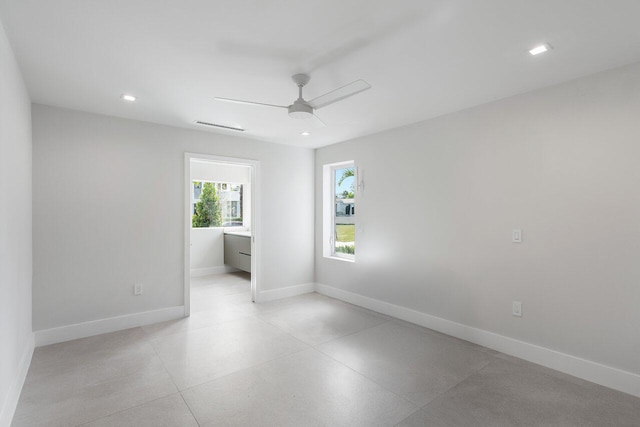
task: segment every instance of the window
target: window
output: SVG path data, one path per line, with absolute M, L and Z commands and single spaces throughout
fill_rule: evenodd
M 355 209 L 356 171 L 354 161 L 328 165 L 324 166 L 324 193 L 325 197 L 324 222 L 324 227 L 327 237 L 324 247 L 324 256 L 355 260 Z
M 193 208 L 192 227 L 196 228 L 205 227 L 222 227 L 243 226 L 244 222 L 243 217 L 243 184 L 201 181 L 192 181 L 192 202 Z

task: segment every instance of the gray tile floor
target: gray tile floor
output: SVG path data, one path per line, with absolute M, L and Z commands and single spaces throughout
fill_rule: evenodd
M 640 399 L 510 357 L 509 356 L 316 294 L 309 294 L 265 304 L 250 303 L 248 274 L 240 273 L 194 278 L 192 285 L 192 317 L 44 347 L 36 349 L 14 420 L 13 426 L 213 426 L 217 425 L 268 426 L 640 426 Z

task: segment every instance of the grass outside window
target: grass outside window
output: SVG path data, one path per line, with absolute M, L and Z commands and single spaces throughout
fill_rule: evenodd
M 355 225 L 351 224 L 338 224 L 335 226 L 336 230 L 336 240 L 339 242 L 355 242 Z

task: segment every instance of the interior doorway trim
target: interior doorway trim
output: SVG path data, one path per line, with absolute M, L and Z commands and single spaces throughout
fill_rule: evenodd
M 184 211 L 184 305 L 185 317 L 190 316 L 190 261 L 191 231 L 191 160 L 204 160 L 214 163 L 249 167 L 251 176 L 251 291 L 251 298 L 254 303 L 258 294 L 261 281 L 260 257 L 260 248 L 256 243 L 259 239 L 261 227 L 260 218 L 260 164 L 259 160 L 237 158 L 186 152 L 184 159 Z

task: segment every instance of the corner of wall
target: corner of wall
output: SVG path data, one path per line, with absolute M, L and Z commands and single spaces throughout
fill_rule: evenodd
M 32 333 L 22 353 L 19 364 L 19 369 L 16 374 L 8 391 L 4 402 L 0 411 L 0 426 L 10 426 L 12 420 L 15 413 L 22 389 L 25 382 L 30 365 L 35 346 L 34 334 Z
M 2 256 L 0 260 L 0 334 L 4 338 L 0 347 L 0 426 L 10 426 L 29 367 L 34 348 L 34 336 L 32 330 L 32 260 L 33 256 L 32 239 L 32 145 L 31 100 L 11 45 L 6 35 L 3 23 L 0 18 L 0 86 L 3 90 L 0 99 L 1 126 L 0 131 L 0 174 L 0 204 L 15 207 L 17 209 L 2 209 L 0 213 L 0 227 L 3 231 L 2 240 Z

